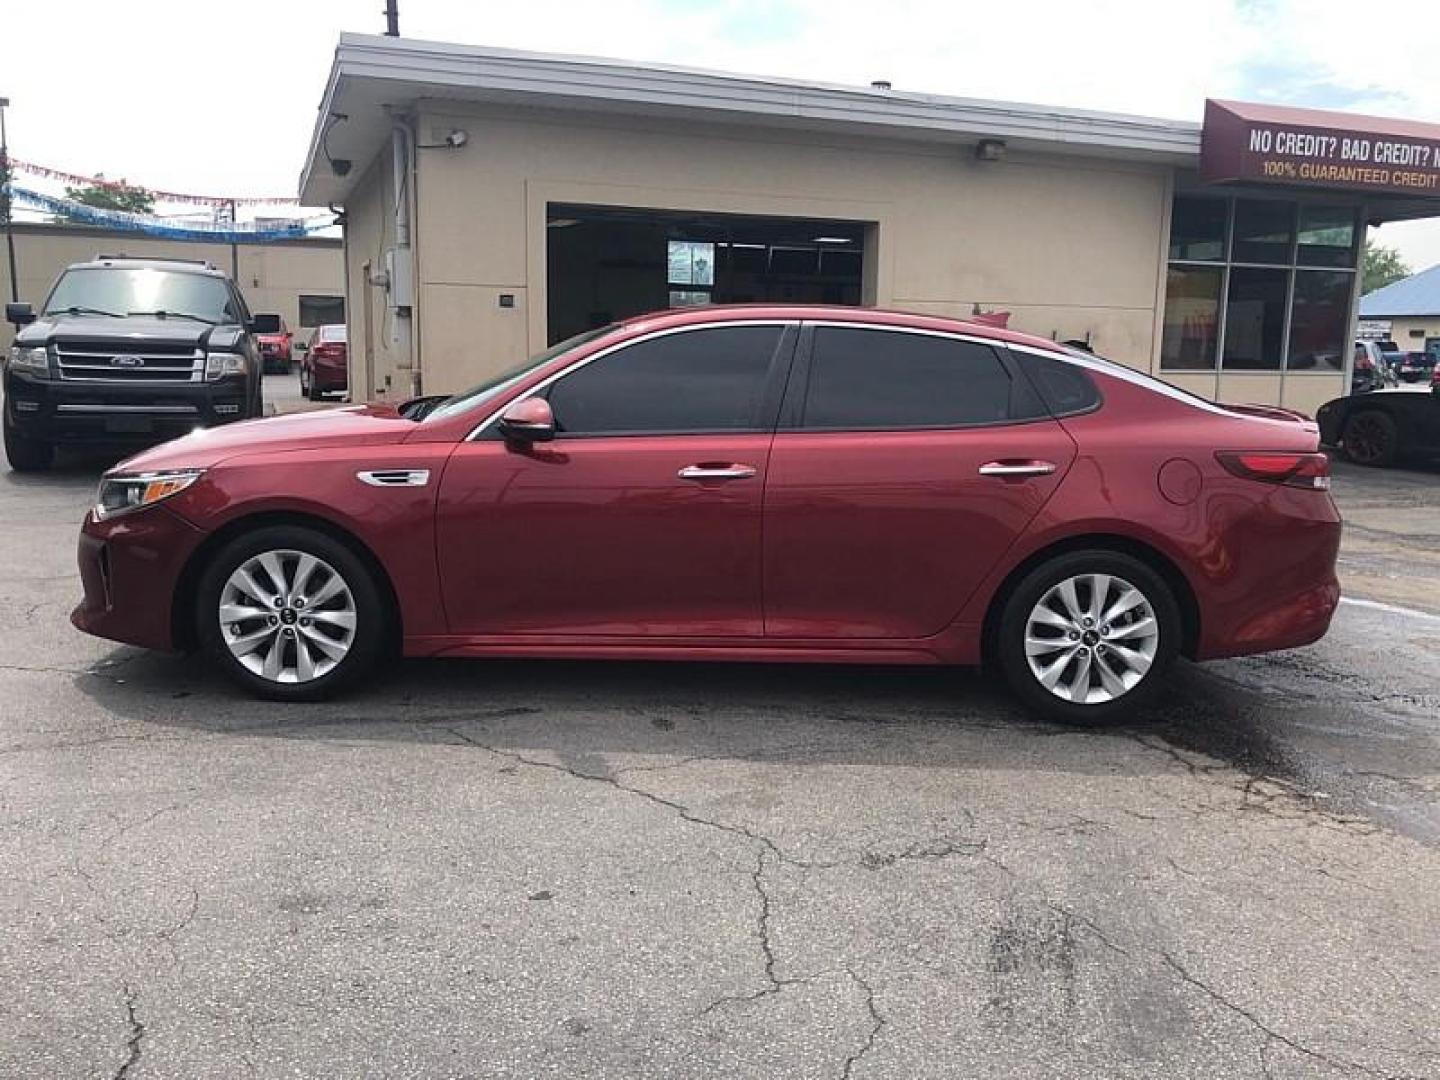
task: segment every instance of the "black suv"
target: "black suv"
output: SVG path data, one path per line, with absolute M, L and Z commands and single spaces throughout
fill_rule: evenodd
M 261 361 L 254 335 L 278 331 L 279 316 L 250 314 L 239 291 L 226 275 L 204 262 L 98 256 L 93 261 L 71 265 L 59 277 L 38 315 L 30 304 L 6 304 L 6 319 L 19 329 L 4 369 L 3 438 L 11 468 L 27 472 L 48 467 L 56 444 L 150 444 L 208 426 L 262 415 Z

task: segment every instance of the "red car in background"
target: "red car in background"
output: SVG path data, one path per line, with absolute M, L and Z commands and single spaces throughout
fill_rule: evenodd
M 256 335 L 262 361 L 262 370 L 267 373 L 290 373 L 292 366 L 292 333 L 282 318 L 277 333 Z
M 326 393 L 344 393 L 348 391 L 348 362 L 346 328 L 344 324 L 327 324 L 315 328 L 302 354 L 300 365 L 300 387 L 302 395 L 313 401 L 321 400 Z
M 71 619 L 87 632 L 154 649 L 203 648 L 243 688 L 276 699 L 324 698 L 370 673 L 389 648 L 411 656 L 535 657 L 996 665 L 1031 709 L 1067 721 L 1099 721 L 1146 699 L 1177 654 L 1202 660 L 1306 645 L 1325 634 L 1340 596 L 1335 567 L 1341 528 L 1314 422 L 1280 408 L 1214 405 L 1130 369 L 1044 339 L 945 318 L 847 308 L 756 306 L 687 309 L 634 319 L 580 335 L 448 399 L 302 413 L 195 433 L 128 460 L 106 474 L 79 538 L 84 597 Z

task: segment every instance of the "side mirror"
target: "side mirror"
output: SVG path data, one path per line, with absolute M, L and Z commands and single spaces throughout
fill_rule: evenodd
M 554 439 L 556 430 L 553 412 L 547 400 L 536 397 L 530 397 L 513 403 L 504 410 L 498 424 L 500 432 L 508 439 L 524 442 L 548 441 Z
M 28 303 L 20 303 L 12 302 L 5 305 L 6 321 L 18 327 L 29 324 L 35 321 L 36 315 L 32 305 Z
M 251 319 L 250 330 L 257 334 L 277 334 L 281 332 L 281 321 L 278 314 L 254 314 Z

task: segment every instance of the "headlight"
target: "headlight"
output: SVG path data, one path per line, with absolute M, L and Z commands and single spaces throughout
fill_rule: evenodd
M 104 477 L 101 482 L 94 513 L 97 520 L 105 519 L 150 505 L 174 495 L 188 487 L 201 475 L 203 470 L 174 470 L 126 475 L 122 474 Z
M 230 375 L 245 374 L 245 358 L 242 354 L 213 352 L 207 354 L 205 376 L 207 381 L 213 381 Z
M 46 347 L 24 347 L 16 345 L 10 349 L 10 364 L 12 368 L 41 376 L 49 376 L 49 364 L 48 351 Z

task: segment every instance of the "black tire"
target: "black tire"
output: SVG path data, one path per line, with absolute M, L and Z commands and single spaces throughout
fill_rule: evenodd
M 55 449 L 51 443 L 26 437 L 13 430 L 7 416 L 3 424 L 3 440 L 5 452 L 11 469 L 16 472 L 38 472 L 47 470 L 52 464 Z
M 1033 569 L 1012 590 L 1002 610 L 994 647 L 1001 669 L 1017 697 L 1031 711 L 1047 719 L 1078 725 L 1098 724 L 1116 719 L 1143 705 L 1155 693 L 1179 651 L 1182 624 L 1176 599 L 1164 579 L 1147 564 L 1129 555 L 1105 550 L 1082 550 L 1059 555 Z M 1066 699 L 1042 685 L 1027 656 L 1026 641 L 1031 614 L 1052 589 L 1071 578 L 1105 574 L 1141 592 L 1158 634 L 1149 668 L 1129 688 L 1105 701 L 1080 702 Z M 1103 640 L 1094 643 L 1087 665 L 1101 662 L 1099 654 L 1108 648 Z M 1126 666 L 1109 662 L 1108 671 L 1127 670 Z M 1144 616 L 1144 608 L 1129 616 L 1137 621 Z M 1098 667 L 1091 679 L 1098 682 Z M 1067 664 L 1064 670 L 1076 671 Z
M 235 538 L 215 554 L 203 571 L 196 594 L 195 623 L 198 640 L 213 662 L 230 680 L 257 697 L 285 701 L 319 701 L 340 694 L 374 671 L 391 639 L 389 607 L 369 568 L 348 546 L 321 532 L 300 526 L 265 526 Z M 327 672 L 306 682 L 277 682 L 247 668 L 227 647 L 219 616 L 222 593 L 230 576 L 248 560 L 265 552 L 299 552 L 313 556 L 332 567 L 344 581 L 354 602 L 355 627 L 348 653 Z
M 1352 414 L 1347 420 L 1341 434 L 1342 447 L 1347 458 L 1357 464 L 1369 467 L 1385 467 L 1394 462 L 1400 451 L 1400 435 L 1398 426 L 1392 415 L 1376 409 L 1363 409 Z
M 320 390 L 314 381 L 313 376 L 306 391 L 306 395 L 309 400 L 317 402 L 323 400 L 323 391 Z

